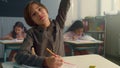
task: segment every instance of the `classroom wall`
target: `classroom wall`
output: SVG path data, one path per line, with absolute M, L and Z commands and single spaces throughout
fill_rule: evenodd
M 15 22 L 19 21 L 23 22 L 24 25 L 29 29 L 30 28 L 25 22 L 23 17 L 0 17 L 0 37 L 1 37 L 7 34 L 12 30 L 13 26 L 15 23 Z M 0 58 L 2 58 L 3 57 L 4 45 L 1 45 L 0 43 Z M 9 50 L 8 53 L 9 55 Z
M 99 5 L 101 5 L 100 10 L 101 8 L 100 13 L 101 11 L 100 15 L 104 15 L 104 14 L 112 12 L 113 13 L 120 11 L 120 0 L 101 0 L 101 4 Z
M 101 15 L 104 15 L 104 11 L 105 13 L 111 11 L 112 11 L 112 7 L 114 7 L 110 4 L 112 4 L 112 1 L 110 0 L 101 0 L 101 11 L 100 9 Z
M 99 1 L 96 0 L 77 0 L 78 2 L 78 6 L 79 18 L 83 18 L 87 16 L 96 16 L 98 11 L 97 10 L 98 6 L 97 2 Z
M 104 13 L 105 13 L 113 11 L 111 12 L 115 11 L 113 12 L 120 11 L 120 0 L 77 0 L 78 6 L 77 5 L 78 9 L 78 18 L 83 18 L 87 16 L 101 16 L 102 15 L 103 17 Z

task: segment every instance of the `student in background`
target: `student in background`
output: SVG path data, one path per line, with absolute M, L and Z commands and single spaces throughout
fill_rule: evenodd
M 64 40 L 75 40 L 73 41 L 80 40 L 95 40 L 92 36 L 85 34 L 84 29 L 84 27 L 82 21 L 78 20 L 76 20 L 68 29 L 64 34 Z M 71 52 L 69 47 L 70 46 L 65 44 L 65 49 L 66 55 L 70 56 L 69 55 L 70 51 Z M 88 54 L 88 51 L 84 50 L 85 51 L 79 51 L 81 52 L 76 51 L 75 54 L 76 55 Z
M 8 34 L 5 36 L 1 38 L 0 39 L 3 40 L 14 40 L 12 39 L 23 40 L 25 38 L 26 34 L 26 28 L 23 24 L 22 22 L 18 21 L 18 23 L 17 21 L 13 27 L 13 30 Z M 9 56 L 9 61 L 14 61 L 14 55 L 16 54 L 16 50 L 12 50 Z
M 8 34 L 4 36 L 1 38 L 0 39 L 3 40 L 11 40 L 15 39 L 22 40 L 25 38 L 26 34 L 26 28 L 23 24 L 22 22 L 18 21 L 18 23 L 17 21 L 13 27 L 13 30 Z
M 84 33 L 84 27 L 82 21 L 78 20 L 76 20 L 68 29 L 64 34 L 64 40 L 95 40 L 93 37 Z
M 40 2 L 32 1 L 31 1 L 26 5 L 24 13 L 24 17 L 26 21 L 27 24 L 32 27 L 27 31 L 26 38 L 24 40 L 23 45 L 22 45 L 20 50 L 16 55 L 15 59 L 18 64 L 22 64 L 32 66 L 36 66 L 40 68 L 60 68 L 63 63 L 63 59 L 59 56 L 64 56 L 64 45 L 63 34 L 63 30 L 66 18 L 67 13 L 70 6 L 70 0 L 61 0 L 60 5 L 58 10 L 58 14 L 54 20 L 50 20 L 48 15 L 48 11 L 46 7 L 42 4 Z M 47 48 L 48 48 L 53 51 L 53 52 L 58 55 L 53 55 L 49 53 L 46 49 Z M 36 54 L 37 55 L 33 55 L 32 52 L 32 48 L 33 46 Z

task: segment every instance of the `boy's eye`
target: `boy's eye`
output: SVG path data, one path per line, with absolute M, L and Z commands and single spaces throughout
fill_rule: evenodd
M 41 11 L 42 8 L 39 8 L 38 11 Z
M 36 14 L 37 13 L 33 13 L 32 16 L 35 16 Z

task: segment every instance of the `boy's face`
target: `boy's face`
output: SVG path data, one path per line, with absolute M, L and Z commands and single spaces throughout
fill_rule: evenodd
M 40 25 L 45 26 L 49 24 L 48 22 L 49 20 L 48 14 L 45 8 L 42 7 L 36 4 L 32 4 L 31 8 L 30 12 L 31 10 L 31 15 L 32 19 L 36 24 L 42 26 Z

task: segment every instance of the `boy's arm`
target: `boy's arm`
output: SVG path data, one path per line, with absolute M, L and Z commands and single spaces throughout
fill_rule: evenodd
M 56 20 L 59 24 L 62 29 L 64 26 L 65 21 L 66 19 L 67 13 L 70 7 L 70 0 L 61 0 L 60 5 L 58 10 L 58 14 L 56 18 Z
M 33 41 L 31 35 L 27 34 L 26 38 L 24 39 L 23 44 L 20 49 L 18 53 L 16 54 L 15 59 L 18 64 L 22 64 L 30 66 L 34 66 L 41 67 L 43 66 L 43 62 L 45 58 L 46 57 L 43 57 L 32 54 L 31 48 L 33 44 Z

